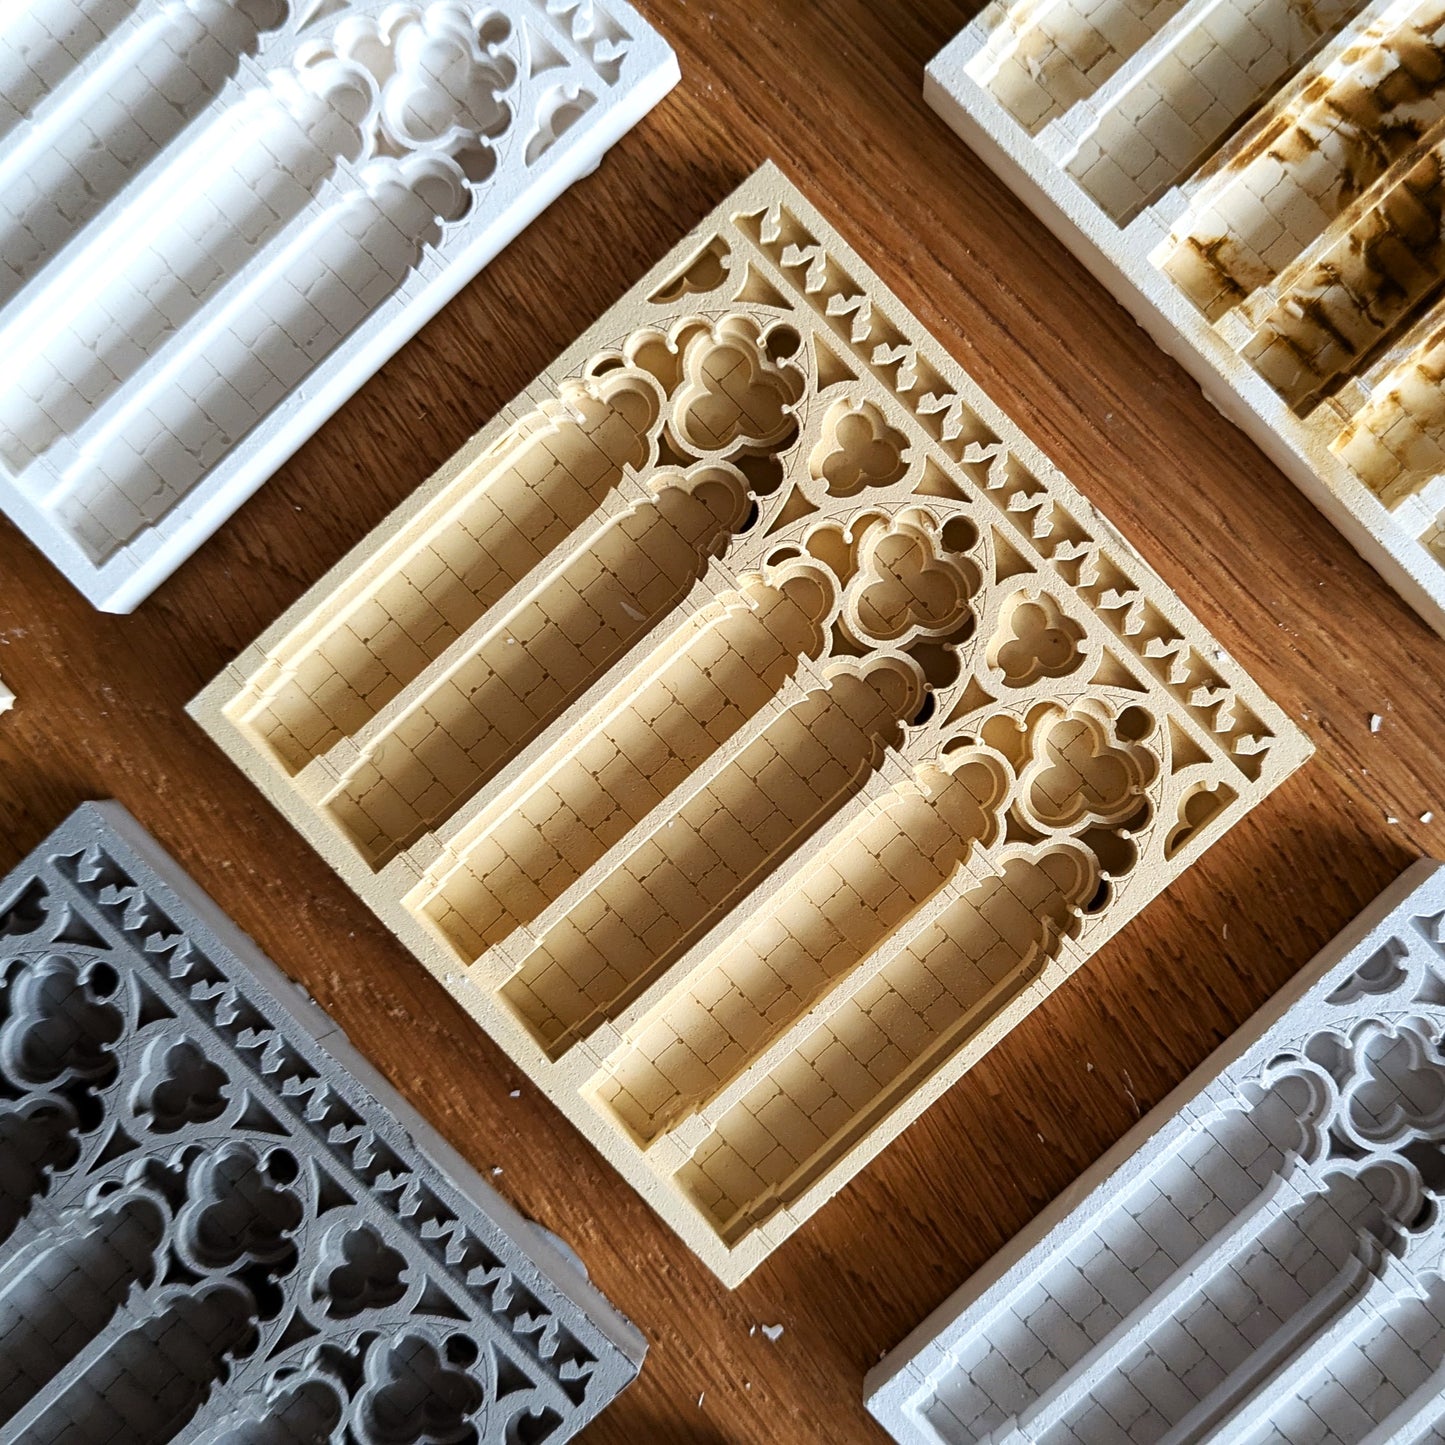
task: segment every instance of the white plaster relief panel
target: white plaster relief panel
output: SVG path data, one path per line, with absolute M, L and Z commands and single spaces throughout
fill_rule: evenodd
M 864 1389 L 869 1409 L 902 1445 L 1155 1445 L 1210 1441 L 1241 1445 L 1418 1445 L 1445 1440 L 1445 997 L 1445 867 L 1424 860 L 1408 871 L 1188 1080 L 870 1373 Z
M 930 338 L 786 180 L 766 166 L 191 705 L 226 751 L 723 1279 L 735 1284 L 1227 827 L 1305 759 L 1309 746 L 1138 558 Z
M 93 603 L 128 612 L 190 555 L 330 414 L 551 201 L 599 159 L 678 79 L 673 53 L 623 0 L 17 0 L 0 36 L 0 506 Z
M 1255 440 L 1430 626 L 1445 634 L 1445 187 L 1445 4 L 1408 0 L 1017 0 L 992 4 L 928 67 L 927 99 L 1107 286 L 1161 346 L 1192 372 L 1211 401 Z

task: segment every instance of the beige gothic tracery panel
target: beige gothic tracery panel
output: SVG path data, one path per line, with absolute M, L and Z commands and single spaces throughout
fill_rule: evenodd
M 197 700 L 194 713 L 403 939 L 724 1279 L 736 1283 L 1220 833 L 1308 756 L 1308 745 L 1075 492 L 938 348 L 778 173 L 766 168 Z

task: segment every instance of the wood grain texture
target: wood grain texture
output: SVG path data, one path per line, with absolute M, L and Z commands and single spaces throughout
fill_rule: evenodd
M 556 204 L 363 390 L 194 560 L 131 618 L 95 614 L 9 526 L 0 529 L 0 669 L 20 701 L 0 723 L 0 864 L 8 868 L 86 797 L 120 798 L 285 970 L 303 982 L 410 1100 L 520 1206 L 575 1244 L 603 1288 L 653 1344 L 642 1379 L 587 1435 L 588 1442 L 865 1442 L 883 1439 L 860 1406 L 863 1371 L 1127 1128 L 1417 854 L 1445 849 L 1445 650 L 1283 478 L 922 103 L 922 66 L 978 6 L 952 0 L 643 0 L 639 6 L 680 52 L 684 84 L 585 181 Z M 188 699 L 766 157 L 775 157 L 917 315 L 1140 550 L 1202 621 L 1314 738 L 1318 757 L 1240 824 L 731 1296 L 541 1098 L 182 713 Z M 750 1326 L 783 1323 L 776 1344 Z

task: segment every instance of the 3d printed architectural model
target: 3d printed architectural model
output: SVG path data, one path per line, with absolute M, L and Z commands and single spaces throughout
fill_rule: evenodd
M 902 1445 L 1063 1445 L 1208 1441 L 1242 1445 L 1418 1445 L 1445 1438 L 1445 1221 L 1439 1193 L 1445 1174 L 1445 869 L 1427 861 L 1414 867 L 1112 1152 L 872 1372 L 866 1385 L 869 1408 Z
M 82 807 L 0 885 L 0 1439 L 32 1445 L 158 1445 L 169 1440 L 231 1445 L 331 1440 L 367 1445 L 501 1444 L 568 1440 L 634 1378 L 646 1346 L 549 1235 L 521 1218 L 464 1164 L 353 1051 L 332 1024 L 240 934 L 124 811 L 114 804 Z
M 0 344 L 9 365 L 0 397 L 0 505 L 95 605 L 128 612 L 190 555 L 335 409 L 556 196 L 581 175 L 676 82 L 673 53 L 623 0 L 184 0 L 164 5 L 115 0 L 21 0 L 0 35 Z
M 1249 433 L 1429 624 L 1445 634 L 1445 201 L 1445 4 L 1344 0 L 1015 0 L 990 5 L 929 68 L 928 100 L 1111 290 L 1161 346 L 1191 370 L 1216 406 Z
M 1309 750 L 1297 732 L 776 171 L 764 169 L 192 704 L 196 716 L 383 918 L 724 1279 L 738 1281 Z

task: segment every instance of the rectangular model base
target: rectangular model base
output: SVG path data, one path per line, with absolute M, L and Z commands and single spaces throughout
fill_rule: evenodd
M 8 363 L 0 398 L 0 506 L 94 605 L 128 613 L 192 554 L 326 419 L 557 196 L 585 174 L 678 80 L 673 52 L 624 0 L 416 0 L 178 0 L 162 5 L 123 0 L 32 0 L 12 8 L 0 37 L 0 352 Z

